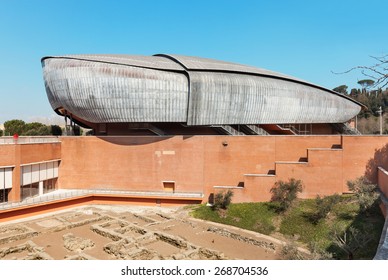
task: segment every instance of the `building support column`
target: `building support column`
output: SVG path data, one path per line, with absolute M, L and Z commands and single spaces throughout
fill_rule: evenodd
M 43 181 L 40 181 L 39 184 L 39 196 L 43 195 L 44 194 L 43 185 Z

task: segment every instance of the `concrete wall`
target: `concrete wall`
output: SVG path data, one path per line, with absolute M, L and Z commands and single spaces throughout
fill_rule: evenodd
M 232 188 L 235 194 L 234 201 L 264 201 L 270 198 L 269 190 L 277 180 L 287 180 L 292 177 L 303 181 L 305 187 L 301 197 L 310 198 L 320 195 L 348 192 L 346 182 L 363 175 L 368 176 L 373 182 L 377 182 L 377 164 L 388 167 L 386 156 L 388 136 L 346 136 L 332 135 L 330 136 L 208 136 L 140 137 L 62 137 L 62 159 L 59 172 L 59 188 L 71 189 L 100 188 L 163 191 L 163 181 L 175 181 L 175 192 L 204 192 L 206 201 L 210 194 L 226 188 Z

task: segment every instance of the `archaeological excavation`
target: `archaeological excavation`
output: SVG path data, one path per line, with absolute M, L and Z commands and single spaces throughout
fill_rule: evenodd
M 255 233 L 228 226 L 220 225 L 191 218 L 184 208 L 170 208 L 123 206 L 105 206 L 96 205 L 79 207 L 43 216 L 38 216 L 13 222 L 7 222 L 0 224 L 0 260 L 29 260 L 33 259 L 46 260 L 59 260 L 63 259 L 76 260 L 205 260 L 248 259 L 277 259 L 282 245 L 280 241 Z

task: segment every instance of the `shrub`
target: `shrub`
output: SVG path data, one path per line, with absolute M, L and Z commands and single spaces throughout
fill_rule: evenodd
M 313 241 L 308 244 L 309 251 L 311 252 L 310 259 L 315 260 L 329 260 L 333 259 L 333 255 L 329 252 L 322 248 L 322 244 L 321 246 L 317 241 Z
M 363 176 L 362 176 L 353 181 L 348 181 L 347 184 L 349 188 L 350 191 L 354 192 L 355 195 L 360 208 L 360 212 L 366 212 L 375 202 L 378 198 L 379 196 L 377 192 L 377 185 L 373 184 L 367 179 Z
M 275 182 L 275 183 L 274 187 L 270 190 L 272 194 L 271 201 L 277 203 L 277 209 L 279 212 L 283 212 L 287 210 L 292 204 L 293 202 L 297 197 L 298 193 L 302 192 L 303 186 L 302 182 L 303 181 L 292 178 L 287 182 L 281 181 L 282 180 Z
M 327 217 L 335 205 L 339 202 L 341 198 L 338 194 L 333 194 L 335 195 L 327 196 L 322 198 L 318 195 L 315 200 L 316 208 L 316 210 L 311 217 L 314 224 L 316 224 L 321 220 Z
M 225 192 L 220 192 L 215 195 L 214 199 L 214 203 L 212 207 L 213 210 L 222 209 L 227 209 L 231 202 L 232 201 L 233 193 L 231 190 L 229 190 Z
M 365 248 L 372 239 L 372 237 L 370 234 L 370 230 L 365 225 L 361 230 L 351 226 L 346 229 L 342 227 L 338 226 L 333 228 L 332 238 L 335 245 L 347 254 L 349 260 L 354 259 L 354 255 L 358 250 L 362 249 L 364 250 Z
M 297 245 L 294 240 L 290 240 L 292 241 L 287 242 L 282 248 L 280 253 L 281 259 L 286 260 L 304 260 L 305 258 L 300 252 Z

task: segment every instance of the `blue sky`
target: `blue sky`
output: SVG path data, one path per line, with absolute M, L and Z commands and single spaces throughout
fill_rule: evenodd
M 205 57 L 251 65 L 287 74 L 331 89 L 342 84 L 347 84 L 350 88 L 358 86 L 356 81 L 365 78 L 358 72 L 336 76 L 332 71 L 341 72 L 358 65 L 370 65 L 374 63 L 370 56 L 380 56 L 388 53 L 388 25 L 387 21 L 388 1 L 384 0 L 359 1 L 355 0 L 294 1 L 250 1 L 246 0 L 228 1 L 197 0 L 193 1 L 108 0 L 104 1 L 96 0 L 0 0 L 0 123 L 15 118 L 31 121 L 49 118 L 55 115 L 48 102 L 45 92 L 40 61 L 43 56 L 71 54 L 134 54 L 151 55 L 157 53 L 169 53 Z

